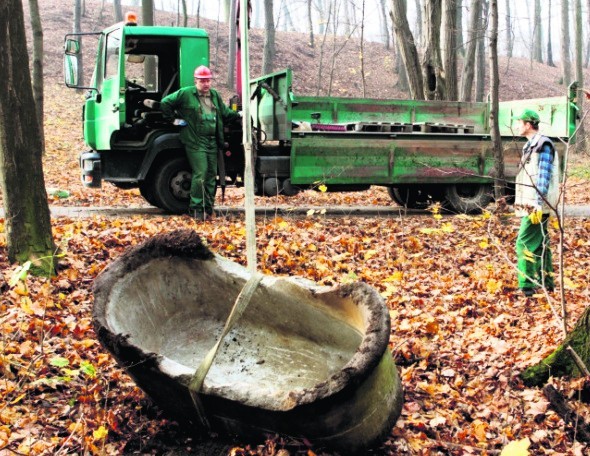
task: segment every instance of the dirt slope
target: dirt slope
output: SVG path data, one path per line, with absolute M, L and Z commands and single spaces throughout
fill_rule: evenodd
M 317 80 L 321 80 L 320 94 L 327 94 L 330 81 L 333 54 L 343 46 L 344 38 L 340 38 L 334 47 L 331 35 L 326 38 L 322 49 L 323 36 L 316 35 L 314 49 L 308 45 L 309 37 L 305 34 L 279 31 L 276 35 L 276 69 L 291 67 L 295 75 L 295 93 L 315 95 L 318 89 Z M 525 60 L 500 58 L 501 83 L 501 99 L 517 99 L 560 95 L 564 93 L 564 87 L 559 84 L 561 70 Z M 62 48 L 64 35 L 72 30 L 73 9 L 64 9 L 63 3 L 56 0 L 44 0 L 40 5 L 44 30 L 45 56 L 45 73 L 48 84 L 62 82 Z M 394 51 L 378 43 L 364 43 L 364 58 L 366 81 L 366 96 L 380 98 L 407 98 L 408 94 L 396 89 L 397 77 L 393 70 Z M 335 59 L 332 83 L 332 94 L 340 96 L 362 96 L 363 89 L 361 69 L 359 40 L 353 38 L 346 43 Z M 210 34 L 212 68 L 218 76 L 215 84 L 222 89 L 227 71 L 228 51 L 228 32 L 226 24 L 201 18 L 199 25 Z M 114 22 L 111 5 L 97 0 L 87 0 L 82 26 L 83 31 L 96 31 Z M 251 71 L 253 76 L 260 76 L 263 45 L 263 30 L 253 28 L 250 35 Z M 156 11 L 155 20 L 158 25 L 167 25 L 175 23 L 177 15 Z M 198 19 L 190 17 L 189 26 L 195 26 Z M 26 4 L 25 10 L 28 22 L 28 8 Z M 134 10 L 125 6 L 124 10 Z

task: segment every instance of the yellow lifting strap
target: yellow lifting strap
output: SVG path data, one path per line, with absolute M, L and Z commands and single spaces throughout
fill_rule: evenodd
M 224 338 L 234 326 L 237 321 L 242 315 L 249 303 L 255 291 L 263 277 L 262 274 L 255 272 L 245 284 L 237 298 L 226 322 L 222 333 L 215 344 L 202 361 L 192 378 L 189 385 L 189 391 L 198 414 L 201 423 L 206 429 L 210 429 L 210 425 L 206 417 L 203 405 L 199 397 L 200 392 L 206 377 L 214 360 L 220 346 Z

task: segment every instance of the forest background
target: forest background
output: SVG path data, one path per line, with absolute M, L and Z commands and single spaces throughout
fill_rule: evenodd
M 397 217 L 365 218 L 346 215 L 352 205 L 393 205 L 383 188 L 374 188 L 367 192 L 336 194 L 306 191 L 294 198 L 255 199 L 258 206 L 312 206 L 307 217 L 267 216 L 257 220 L 258 264 L 263 273 L 304 276 L 326 285 L 360 279 L 374 286 L 385 298 L 392 318 L 391 348 L 402 378 L 405 394 L 402 416 L 377 454 L 497 454 L 511 442 L 529 441 L 531 454 L 584 454 L 588 445 L 549 406 L 541 390 L 524 387 L 517 374 L 552 351 L 562 338 L 561 323 L 555 315 L 556 297 L 528 300 L 520 297 L 516 285 L 512 247 L 519 221 L 489 212 L 478 216 L 407 215 L 401 207 Z M 97 190 L 83 189 L 79 181 L 77 156 L 84 148 L 81 132 L 82 93 L 66 89 L 62 81 L 62 37 L 77 26 L 86 31 L 97 31 L 116 21 L 117 9 L 107 2 L 86 0 L 81 7 L 80 24 L 74 25 L 74 5 L 69 9 L 56 0 L 39 2 L 43 31 L 45 156 L 42 163 L 51 206 L 138 208 L 140 216 L 105 216 L 96 211 L 52 218 L 53 236 L 64 256 L 56 279 L 44 279 L 17 273 L 17 266 L 8 263 L 5 237 L 0 234 L 0 291 L 0 454 L 199 454 L 198 445 L 149 401 L 97 342 L 91 319 L 93 278 L 127 248 L 174 226 L 198 230 L 214 251 L 241 263 L 245 262 L 244 221 L 238 217 L 200 224 L 182 216 L 168 216 L 150 211 L 136 190 L 123 191 L 109 185 Z M 340 5 L 342 29 L 313 18 L 313 46 L 310 31 L 276 30 L 272 68 L 293 67 L 295 93 L 408 99 L 410 93 L 392 28 L 389 43 L 369 41 L 362 34 L 361 11 L 385 9 L 384 24 L 392 25 L 387 10 L 398 2 L 364 1 L 258 1 L 254 2 L 254 16 L 272 4 L 277 25 L 286 8 L 312 8 L 313 17 L 326 17 Z M 552 40 L 546 41 L 549 30 L 541 31 L 541 59 L 534 56 L 535 28 L 515 30 L 500 29 L 500 37 L 513 36 L 531 55 L 510 57 L 507 42 L 500 43 L 500 99 L 516 99 L 564 95 L 567 77 L 560 61 L 547 64 L 547 43 L 560 43 L 559 24 L 552 24 Z M 587 218 L 565 219 L 565 294 L 573 323 L 587 305 L 590 238 L 590 222 Z M 215 83 L 227 99 L 234 91 L 228 81 L 230 31 L 223 16 L 217 21 L 190 14 L 187 25 L 205 28 L 211 36 L 212 68 L 217 76 Z M 273 436 L 263 442 L 221 442 L 233 454 L 317 453 L 302 440 Z M 478 21 L 473 83 L 470 98 L 488 96 L 487 19 L 484 7 Z M 583 147 L 573 156 L 568 179 L 567 204 L 589 204 L 590 192 L 587 152 Z M 590 420 L 590 410 L 583 399 L 584 379 L 552 379 L 582 419 Z M 543 17 L 550 18 L 549 1 L 505 2 L 512 7 L 509 19 L 525 17 L 528 24 L 546 23 L 535 18 L 538 5 Z M 250 33 L 252 76 L 262 74 L 268 23 Z M 155 24 L 183 24 L 182 2 L 176 2 L 180 12 L 154 10 Z M 459 9 L 464 16 L 463 42 L 468 45 L 472 2 L 464 2 Z M 243 192 L 237 188 L 228 194 L 229 206 L 243 206 Z M 326 218 L 321 209 L 337 205 L 344 218 Z M 582 23 L 583 56 L 587 56 L 588 19 Z M 574 19 L 576 2 L 553 2 L 553 9 L 565 3 Z M 33 38 L 25 5 L 31 58 Z M 421 22 L 416 18 L 411 31 L 418 37 Z M 566 49 L 574 62 L 575 38 Z M 458 44 L 458 82 L 463 60 Z M 355 12 L 350 20 L 343 14 L 347 5 Z M 583 61 L 582 77 L 590 77 Z M 575 37 L 572 21 L 566 30 Z M 123 5 L 122 13 L 133 8 Z

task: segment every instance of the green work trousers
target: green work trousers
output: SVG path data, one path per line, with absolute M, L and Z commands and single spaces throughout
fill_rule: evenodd
M 204 214 L 212 214 L 214 206 L 216 187 L 217 161 L 217 151 L 216 145 L 211 149 L 206 151 L 201 149 L 186 148 L 187 157 L 192 170 L 189 209 L 194 210 Z
M 552 257 L 549 242 L 548 224 L 549 214 L 544 214 L 542 218 L 542 222 L 538 224 L 532 224 L 528 216 L 522 217 L 520 228 L 516 242 L 516 246 L 518 273 L 518 286 L 522 289 L 529 289 L 543 286 L 550 290 L 554 289 L 554 283 Z

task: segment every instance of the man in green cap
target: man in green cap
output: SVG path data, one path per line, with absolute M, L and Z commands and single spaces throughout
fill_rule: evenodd
M 144 100 L 144 104 L 149 107 L 161 109 L 164 117 L 170 119 L 180 116 L 184 121 L 184 125 L 180 133 L 180 139 L 185 147 L 186 155 L 192 170 L 189 207 L 189 214 L 199 220 L 206 220 L 214 217 L 214 204 L 215 200 L 218 150 L 224 148 L 224 139 L 223 128 L 224 122 L 237 121 L 241 118 L 241 113 L 229 109 L 223 102 L 218 92 L 211 87 L 212 73 L 208 67 L 201 65 L 194 70 L 194 86 L 184 87 L 162 99 L 159 105 L 153 100 Z
M 521 224 L 516 243 L 516 250 L 518 262 L 518 285 L 526 297 L 534 296 L 538 287 L 543 287 L 549 291 L 553 291 L 554 285 L 552 258 L 549 242 L 548 221 L 550 213 L 555 211 L 559 198 L 560 171 L 558 154 L 551 140 L 539 133 L 540 116 L 535 110 L 526 109 L 516 118 L 516 128 L 519 135 L 526 137 L 528 141 L 523 148 L 523 153 L 518 174 L 516 178 L 515 214 L 521 217 Z

